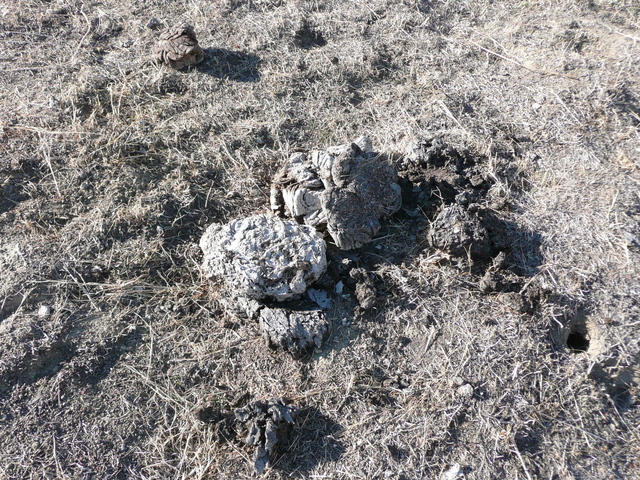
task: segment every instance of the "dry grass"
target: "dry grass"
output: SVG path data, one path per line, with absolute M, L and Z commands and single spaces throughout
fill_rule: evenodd
M 202 413 L 230 408 L 240 393 L 258 399 L 284 395 L 303 409 L 290 444 L 264 477 L 436 479 L 453 464 L 460 463 L 466 479 L 637 479 L 640 453 L 640 334 L 640 11 L 635 0 L 504 2 L 464 0 L 350 2 L 275 0 L 168 3 L 160 1 L 17 1 L 0 7 L 0 410 L 0 478 L 250 478 L 250 451 L 239 442 L 219 442 L 214 421 Z M 491 186 L 483 205 L 506 227 L 509 269 L 519 275 L 523 293 L 535 303 L 523 314 L 504 295 L 480 293 L 481 269 L 458 269 L 427 246 L 425 229 L 436 210 L 399 213 L 385 225 L 379 239 L 358 252 L 359 261 L 378 276 L 380 297 L 373 313 L 353 315 L 353 299 L 340 299 L 330 315 L 333 330 L 325 348 L 303 363 L 265 347 L 257 326 L 225 313 L 217 302 L 221 286 L 207 283 L 200 271 L 199 237 L 208 224 L 266 210 L 271 176 L 291 152 L 336 144 L 367 133 L 379 150 L 398 160 L 408 142 L 438 131 L 460 151 L 468 151 Z M 146 61 L 158 31 L 147 27 L 153 17 L 163 25 L 184 20 L 192 23 L 208 58 L 203 65 L 180 74 Z M 572 332 L 590 337 L 588 351 L 576 353 L 566 346 Z M 37 316 L 40 305 L 51 305 L 52 316 Z

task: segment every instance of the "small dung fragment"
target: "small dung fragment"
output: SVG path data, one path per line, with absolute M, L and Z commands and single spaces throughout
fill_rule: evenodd
M 278 398 L 265 401 L 255 401 L 242 408 L 234 410 L 236 421 L 237 429 L 246 444 L 256 446 L 252 458 L 255 474 L 261 474 L 269 466 L 270 456 L 275 450 L 278 444 L 284 443 L 291 434 L 292 427 L 299 412 L 298 408 L 285 402 L 283 398 Z
M 328 296 L 327 290 L 315 289 L 311 288 L 307 290 L 307 294 L 310 300 L 312 301 L 322 309 L 325 310 L 329 310 L 333 308 L 334 304 L 333 300 Z
M 158 61 L 167 65 L 177 70 L 202 62 L 204 58 L 204 53 L 197 40 L 193 27 L 187 24 L 179 24 L 169 28 L 161 33 L 159 41 L 154 50 L 155 57 Z
M 294 153 L 277 174 L 271 188 L 271 208 L 279 215 L 295 218 L 298 222 L 317 227 L 325 225 L 335 244 L 343 251 L 358 248 L 371 240 L 380 229 L 380 222 L 399 210 L 401 203 L 401 189 L 397 182 L 397 174 L 385 157 L 372 151 L 372 143 L 368 137 L 362 137 L 352 143 L 304 153 Z
M 289 352 L 296 358 L 301 358 L 313 352 L 314 348 L 320 348 L 328 334 L 329 324 L 323 311 L 319 309 L 315 310 L 293 310 L 289 309 L 264 307 L 259 313 L 259 324 L 269 344 L 283 349 Z
M 469 258 L 473 260 L 490 258 L 491 250 L 489 235 L 486 229 L 481 223 L 478 217 L 469 213 L 462 207 L 458 205 L 453 205 L 444 208 L 435 218 L 428 235 L 429 242 L 432 247 L 446 251 L 459 260 L 464 261 Z
M 375 304 L 377 295 L 377 291 L 370 275 L 364 268 L 355 268 L 350 271 L 350 276 L 356 283 L 355 293 L 360 307 L 366 311 L 371 309 Z
M 225 225 L 213 224 L 207 228 L 200 241 L 200 246 L 204 253 L 202 268 L 209 277 L 222 276 L 232 295 L 256 299 L 271 298 L 282 302 L 305 292 L 308 286 L 320 278 L 326 269 L 326 245 L 320 234 L 311 227 L 270 215 L 260 214 L 249 217 L 237 219 Z

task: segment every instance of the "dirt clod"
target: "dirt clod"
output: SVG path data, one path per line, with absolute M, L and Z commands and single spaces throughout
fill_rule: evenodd
M 506 286 L 506 281 L 505 277 L 501 273 L 489 270 L 485 274 L 482 278 L 479 283 L 480 290 L 485 293 L 500 291 Z
M 459 161 L 460 155 L 456 149 L 446 141 L 442 134 L 436 134 L 423 139 L 420 139 L 410 142 L 406 149 L 406 153 L 403 161 L 406 166 L 412 165 L 423 167 L 427 166 L 442 167 L 452 164 L 455 166 Z
M 187 24 L 178 24 L 166 30 L 160 35 L 160 39 L 155 48 L 154 53 L 157 60 L 177 70 L 200 63 L 204 60 L 204 53 L 197 40 L 193 27 Z
M 507 292 L 499 294 L 498 298 L 499 301 L 508 307 L 517 312 L 524 313 L 528 312 L 532 310 L 532 304 L 526 297 L 521 294 L 517 292 Z
M 489 235 L 477 216 L 457 205 L 446 207 L 435 218 L 428 235 L 429 242 L 432 247 L 446 251 L 461 261 L 487 259 L 491 253 Z
M 349 273 L 351 278 L 355 281 L 356 285 L 355 292 L 360 307 L 364 310 L 369 310 L 374 307 L 377 296 L 377 292 L 370 273 L 363 268 L 354 268 Z
M 252 456 L 255 473 L 260 474 L 270 465 L 270 456 L 275 452 L 277 445 L 285 442 L 291 434 L 291 428 L 299 411 L 297 407 L 289 404 L 282 398 L 278 398 L 265 401 L 255 401 L 242 408 L 236 409 L 234 413 L 237 423 L 238 430 L 244 438 L 244 443 L 256 447 Z

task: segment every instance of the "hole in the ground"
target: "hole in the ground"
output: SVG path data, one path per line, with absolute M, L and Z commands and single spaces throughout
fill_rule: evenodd
M 586 307 L 582 306 L 576 309 L 564 322 L 559 322 L 551 332 L 551 337 L 554 346 L 558 351 L 577 354 L 576 353 L 586 352 L 591 355 L 599 355 L 606 350 L 606 339 L 605 332 L 598 322 L 595 317 L 594 312 L 588 311 Z
M 566 344 L 569 349 L 575 352 L 583 352 L 588 350 L 590 345 L 590 341 L 586 333 L 578 330 L 572 330 L 568 333 Z

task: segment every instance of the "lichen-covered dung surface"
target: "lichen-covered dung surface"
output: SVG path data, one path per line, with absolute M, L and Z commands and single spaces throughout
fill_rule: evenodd
M 236 219 L 225 225 L 215 223 L 208 227 L 199 243 L 204 255 L 202 269 L 209 276 L 220 276 L 228 288 L 230 296 L 242 296 L 251 299 L 271 298 L 282 301 L 304 293 L 309 285 L 317 281 L 326 271 L 326 244 L 319 234 L 311 227 L 300 225 L 294 221 L 286 221 L 274 216 L 265 214 Z
M 299 411 L 286 436 L 274 446 L 262 478 L 519 479 L 636 479 L 640 468 L 640 61 L 640 10 L 637 0 L 541 1 L 436 0 L 300 1 L 289 0 L 147 1 L 14 0 L 0 4 L 0 478 L 5 479 L 233 479 L 253 476 L 255 447 L 230 434 L 230 412 L 280 397 Z M 291 156 L 345 144 L 365 135 L 396 172 L 403 202 L 365 245 L 342 252 L 322 225 L 318 229 L 327 243 L 327 271 L 297 300 L 307 312 L 319 300 L 327 326 L 311 335 L 325 340 L 303 361 L 280 349 L 267 348 L 259 321 L 235 313 L 228 303 L 233 294 L 221 278 L 207 279 L 198 242 L 208 226 L 269 212 L 271 184 Z M 178 71 L 155 62 L 154 51 L 166 27 L 191 24 L 204 56 L 201 63 Z

